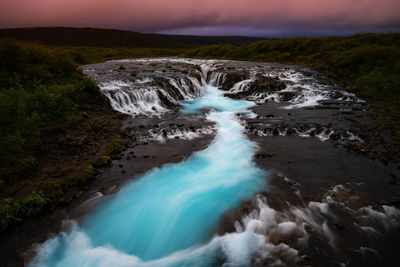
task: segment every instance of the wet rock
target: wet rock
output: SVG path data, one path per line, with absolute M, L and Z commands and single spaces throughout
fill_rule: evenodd
M 296 134 L 296 133 L 295 129 L 294 129 L 290 127 L 290 128 L 287 129 L 286 134 L 289 135 Z
M 276 156 L 276 154 L 264 153 L 257 153 L 256 156 L 256 158 L 271 158 Z
M 248 84 L 247 89 L 246 91 L 230 94 L 225 94 L 225 95 L 234 99 L 239 99 L 247 97 L 256 93 L 266 93 L 270 92 L 279 91 L 285 89 L 286 87 L 285 83 L 284 83 L 277 78 L 266 76 L 261 75 L 263 74 L 257 74 L 253 81 Z
M 334 133 L 330 135 L 329 139 L 336 141 L 338 141 L 340 138 L 340 134 L 338 133 Z
M 247 79 L 247 75 L 246 75 L 235 70 L 235 71 L 229 73 L 225 75 L 225 79 L 220 89 L 226 91 L 231 89 L 236 83 L 241 81 Z
M 289 101 L 296 97 L 296 93 L 294 92 L 280 92 L 279 95 L 281 100 L 284 101 L 288 102 Z M 289 112 L 288 115 L 290 114 Z

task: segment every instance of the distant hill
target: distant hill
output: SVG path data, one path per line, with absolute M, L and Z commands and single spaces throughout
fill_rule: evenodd
M 36 28 L 1 29 L 0 30 L 0 37 L 11 37 L 16 39 L 32 41 L 37 41 L 43 44 L 50 45 L 88 46 L 95 47 L 139 47 L 162 48 L 183 48 L 194 47 L 189 45 L 180 43 L 164 38 L 152 35 L 122 30 L 87 28 L 50 27 L 40 27 Z
M 243 46 L 253 42 L 263 41 L 267 38 L 258 37 L 236 36 L 207 36 L 185 35 L 175 35 L 153 34 L 148 34 L 157 37 L 158 37 L 170 40 L 171 41 L 192 45 L 202 46 L 206 45 L 225 44 L 231 44 L 237 46 Z
M 46 45 L 58 45 L 104 47 L 138 47 L 161 48 L 192 48 L 196 46 L 223 44 L 231 44 L 237 46 L 242 46 L 253 42 L 257 42 L 266 39 L 259 37 L 231 36 L 207 36 L 183 35 L 146 34 L 123 30 L 88 28 L 54 27 L 37 27 L 34 28 L 0 29 L 0 37 L 11 37 L 17 39 L 31 41 L 37 41 Z

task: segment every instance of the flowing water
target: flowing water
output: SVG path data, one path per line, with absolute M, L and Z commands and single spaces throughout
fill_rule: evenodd
M 257 167 L 252 160 L 255 149 L 255 144 L 246 139 L 243 133 L 244 128 L 234 116 L 238 113 L 245 113 L 254 103 L 242 100 L 233 100 L 223 96 L 223 92 L 210 85 L 203 85 L 204 96 L 193 100 L 182 101 L 182 113 L 200 113 L 200 109 L 211 109 L 206 119 L 216 122 L 218 131 L 213 143 L 206 149 L 196 153 L 184 162 L 169 165 L 155 169 L 126 185 L 116 194 L 103 201 L 94 212 L 78 223 L 73 223 L 69 230 L 60 234 L 45 243 L 39 248 L 37 256 L 29 266 L 188 266 L 218 266 L 222 263 L 237 266 L 249 265 L 254 252 L 263 241 L 263 236 L 248 232 L 228 234 L 221 236 L 213 236 L 223 213 L 238 206 L 241 201 L 249 198 L 265 186 L 265 172 Z

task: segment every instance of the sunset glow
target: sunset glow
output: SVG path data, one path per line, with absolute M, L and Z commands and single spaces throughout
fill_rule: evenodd
M 325 1 L 317 0 L 206 0 L 201 1 L 193 0 L 150 0 L 146 1 L 132 0 L 0 0 L 0 28 L 32 27 L 41 26 L 63 26 L 86 27 L 115 28 L 144 32 L 178 33 L 191 34 L 214 34 L 225 35 L 229 34 L 246 35 L 313 35 L 321 33 L 327 34 L 331 33 L 342 34 L 366 31 L 377 31 L 384 32 L 400 30 L 400 0 L 329 0 Z

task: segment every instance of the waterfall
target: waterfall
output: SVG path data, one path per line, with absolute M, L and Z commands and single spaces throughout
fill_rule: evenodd
M 109 100 L 114 109 L 122 113 L 134 116 L 137 115 L 142 114 L 150 116 L 157 116 L 169 111 L 171 108 L 179 106 L 179 101 L 195 99 L 203 94 L 203 91 L 200 82 L 196 79 L 192 77 L 179 78 L 181 79 L 167 78 L 157 82 L 150 78 L 129 82 L 116 80 L 112 81 L 100 82 L 99 86 L 102 92 Z

